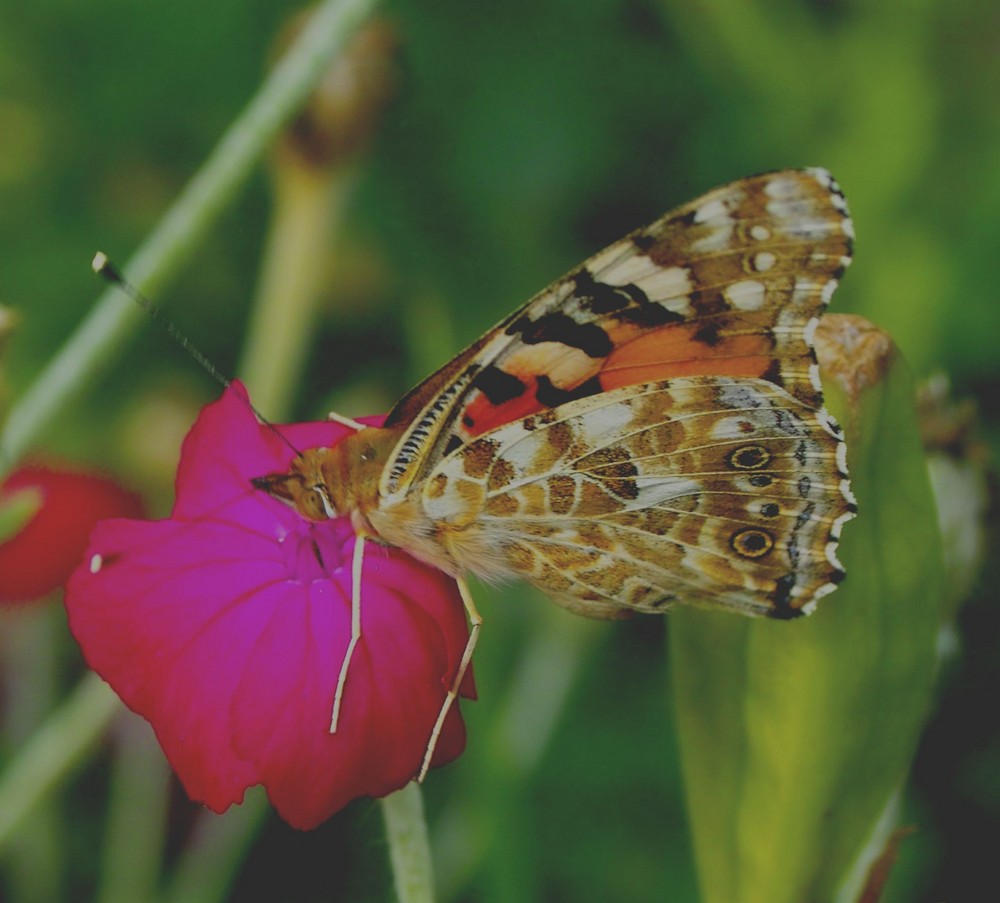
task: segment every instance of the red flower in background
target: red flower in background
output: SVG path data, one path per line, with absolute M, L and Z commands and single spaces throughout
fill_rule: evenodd
M 91 667 L 110 684 L 130 708 L 147 718 L 189 795 L 219 812 L 241 800 L 247 787 L 262 783 L 281 816 L 296 828 L 313 828 L 355 797 L 391 793 L 414 777 L 468 637 L 464 611 L 454 581 L 399 550 L 366 544 L 361 599 L 362 636 L 349 667 L 337 732 L 328 733 L 335 688 L 350 636 L 352 529 L 346 519 L 309 523 L 283 503 L 250 487 L 250 479 L 287 468 L 293 453 L 278 435 L 256 421 L 237 386 L 204 410 L 183 445 L 173 516 L 160 522 L 113 520 L 97 525 L 86 558 L 68 583 L 66 598 L 70 627 Z M 333 445 L 349 432 L 343 425 L 325 422 L 282 426 L 281 433 L 298 448 Z M 461 753 L 466 738 L 457 705 L 447 716 L 432 764 L 443 764 Z
M 142 515 L 142 503 L 137 495 L 127 492 L 110 479 L 94 474 L 74 471 L 55 463 L 26 465 L 14 471 L 0 486 L 0 505 L 12 503 L 21 492 L 35 494 L 39 507 L 14 535 L 0 539 L 0 603 L 14 603 L 43 598 L 66 582 L 85 550 L 89 534 L 99 520 L 115 517 L 137 517 Z

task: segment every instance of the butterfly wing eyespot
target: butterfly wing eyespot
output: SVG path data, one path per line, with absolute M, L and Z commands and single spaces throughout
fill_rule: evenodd
M 774 548 L 775 538 L 769 531 L 755 527 L 741 528 L 732 534 L 730 538 L 730 544 L 734 552 L 741 557 L 751 559 L 759 558 L 767 554 Z
M 735 470 L 758 470 L 766 466 L 770 460 L 770 455 L 766 447 L 758 444 L 742 445 L 735 448 L 726 455 L 726 463 Z

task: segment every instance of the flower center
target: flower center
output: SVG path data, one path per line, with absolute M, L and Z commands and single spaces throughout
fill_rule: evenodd
M 283 536 L 278 536 L 289 579 L 304 583 L 329 579 L 350 565 L 351 551 L 348 547 L 353 538 L 353 532 L 345 518 L 320 523 L 302 522 Z

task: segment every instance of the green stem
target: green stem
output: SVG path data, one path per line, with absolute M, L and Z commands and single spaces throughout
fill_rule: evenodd
M 103 825 L 102 862 L 96 899 L 99 903 L 128 903 L 154 900 L 165 854 L 170 790 L 170 771 L 149 724 L 137 716 L 120 719 L 115 725 L 108 804 Z
M 329 64 L 368 15 L 377 0 L 326 0 L 315 12 L 309 24 L 254 98 L 225 134 L 208 159 L 125 268 L 130 279 L 150 294 L 157 294 L 167 279 L 200 242 L 284 123 L 299 108 Z M 142 319 L 137 310 L 122 299 L 115 289 L 104 292 L 91 312 L 11 411 L 0 439 L 0 477 L 4 474 L 123 345 Z
M 398 903 L 434 903 L 433 869 L 420 785 L 412 782 L 400 790 L 381 800 Z
M 274 420 L 289 415 L 311 342 L 315 334 L 321 296 L 320 285 L 340 228 L 354 170 L 341 168 L 334 172 L 310 172 L 293 164 L 276 174 L 275 207 L 260 274 L 260 279 L 241 361 L 237 371 L 245 381 L 256 406 Z
M 0 626 L 5 693 L 3 719 L 4 751 L 9 754 L 20 749 L 44 721 L 54 704 L 58 691 L 57 640 L 65 629 L 65 624 L 58 609 L 44 601 L 20 609 L 4 610 Z M 66 832 L 59 801 L 50 797 L 34 808 L 31 818 L 24 821 L 3 852 L 4 858 L 0 871 L 5 875 L 6 890 L 12 900 L 59 899 L 63 894 Z
M 234 880 L 242 864 L 250 852 L 253 841 L 260 831 L 271 810 L 263 788 L 255 787 L 248 791 L 242 804 L 229 810 L 225 815 L 219 816 L 207 811 L 202 812 L 194 826 L 189 839 L 171 875 L 169 883 L 160 899 L 168 903 L 219 903 L 229 898 Z
M 88 674 L 80 682 L 68 700 L 44 724 L 8 765 L 0 779 L 0 847 L 6 841 L 25 815 L 78 764 L 84 761 L 89 750 L 102 734 L 113 716 L 121 710 L 119 700 L 105 683 L 94 674 Z

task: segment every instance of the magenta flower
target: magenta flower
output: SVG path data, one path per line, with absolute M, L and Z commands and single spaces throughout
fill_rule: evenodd
M 18 603 L 43 598 L 66 582 L 86 548 L 88 535 L 99 520 L 114 517 L 139 517 L 142 513 L 142 503 L 138 496 L 125 490 L 107 477 L 75 469 L 63 462 L 32 462 L 19 468 L 0 484 L 0 506 L 14 502 L 21 492 L 38 507 L 14 535 L 0 538 L 0 603 Z
M 97 525 L 85 558 L 68 583 L 66 598 L 70 627 L 87 660 L 133 710 L 147 718 L 189 795 L 218 812 L 242 800 L 246 788 L 262 783 L 279 814 L 295 828 L 313 828 L 357 796 L 383 796 L 405 785 L 418 771 L 437 715 L 459 663 L 468 636 L 464 612 L 454 581 L 399 550 L 366 543 L 361 602 L 362 636 L 350 665 L 336 734 L 328 733 L 336 683 L 350 637 L 351 560 L 355 537 L 346 519 L 309 523 L 285 504 L 251 487 L 252 478 L 286 469 L 294 453 L 273 431 L 259 424 L 246 405 L 245 389 L 237 385 L 204 410 L 183 444 L 173 515 L 164 521 L 111 520 Z M 349 432 L 345 426 L 326 422 L 282 426 L 281 433 L 298 449 L 335 444 Z M 431 764 L 443 764 L 461 754 L 466 736 L 456 705 L 447 718 Z M 472 680 L 466 680 L 462 695 L 473 696 Z

